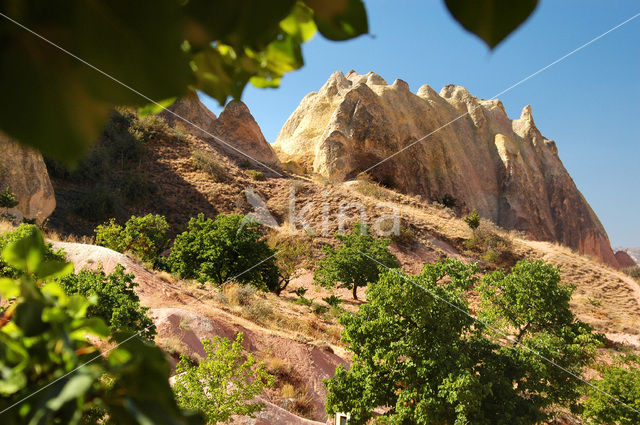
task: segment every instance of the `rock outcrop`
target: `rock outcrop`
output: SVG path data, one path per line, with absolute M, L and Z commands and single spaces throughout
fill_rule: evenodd
M 39 225 L 55 210 L 56 202 L 54 193 L 44 161 L 40 153 L 10 140 L 7 136 L 0 132 L 0 150 L 3 154 L 0 158 L 0 189 L 3 193 L 7 188 L 15 195 L 18 205 L 12 209 L 0 208 L 1 212 L 7 214 L 17 222 L 21 222 L 24 218 L 35 221 Z
M 187 132 L 209 143 L 217 150 L 242 162 L 248 162 L 251 167 L 264 171 L 256 160 L 270 167 L 279 167 L 279 160 L 271 146 L 266 140 L 259 126 L 244 103 L 237 101 L 233 101 L 227 104 L 218 118 L 201 103 L 196 94 L 192 94 L 176 102 L 160 114 L 169 124 L 179 126 Z
M 429 200 L 441 200 L 446 197 L 453 198 L 466 209 L 475 208 L 484 216 L 502 227 L 524 231 L 532 238 L 559 242 L 613 265 L 617 263 L 604 228 L 576 186 L 559 158 L 556 144 L 542 135 L 535 125 L 530 106 L 526 106 L 518 119 L 510 120 L 500 100 L 482 100 L 473 96 L 463 87 L 452 85 L 445 86 L 439 94 L 426 84 L 413 94 L 406 82 L 399 80 L 390 85 L 381 77 L 373 73 L 362 75 L 352 71 L 345 75 L 336 71 L 319 91 L 308 94 L 284 125 L 275 143 L 281 161 L 294 162 L 307 170 L 337 181 L 349 180 L 364 171 L 377 181 L 409 194 L 419 194 Z
M 631 257 L 629 253 L 623 250 L 620 250 L 615 252 L 615 256 L 618 263 L 619 267 L 624 268 L 633 267 L 638 265 L 636 261 Z

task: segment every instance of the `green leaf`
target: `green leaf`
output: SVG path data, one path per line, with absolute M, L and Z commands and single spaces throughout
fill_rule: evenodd
M 45 329 L 47 325 L 43 322 L 42 317 L 44 307 L 41 303 L 34 301 L 29 302 L 24 302 L 19 304 L 16 309 L 14 316 L 14 320 L 25 336 L 32 336 L 37 335 Z
M 18 283 L 14 280 L 10 278 L 0 278 L 0 294 L 3 298 L 8 299 L 16 297 L 20 294 L 20 289 Z
M 38 266 L 35 272 L 39 278 L 53 278 L 62 277 L 67 275 L 73 272 L 74 268 L 73 263 L 57 260 L 51 260 L 42 263 Z
M 494 48 L 528 18 L 537 6 L 538 0 L 523 0 L 519 1 L 505 0 L 445 0 L 446 6 L 455 19 L 466 29 L 479 37 L 492 49 Z
M 172 105 L 177 99 L 176 97 L 171 97 L 171 98 L 159 101 L 155 103 L 150 103 L 142 107 L 138 108 L 138 116 L 142 117 L 153 114 L 156 114 L 162 111 Z
M 81 397 L 90 389 L 92 385 L 101 374 L 99 369 L 91 366 L 86 366 L 79 369 L 66 379 L 66 381 L 57 396 L 52 398 L 47 401 L 46 406 L 50 409 L 55 411 L 61 408 L 66 403 L 70 401 Z
M 362 0 L 332 0 L 328 1 L 320 0 L 306 0 L 305 3 L 315 11 L 314 19 L 321 34 L 328 39 L 336 41 L 341 41 L 351 39 L 363 34 L 368 33 L 368 22 L 366 10 Z
M 313 19 L 313 11 L 301 2 L 298 2 L 294 7 L 291 13 L 284 19 L 280 22 L 280 26 L 285 32 L 294 37 L 300 42 L 305 42 L 311 39 L 317 30 L 316 26 Z
M 183 94 L 190 79 L 188 59 L 179 47 L 182 40 L 182 24 L 178 2 L 162 2 L 158 3 L 96 0 L 89 2 L 73 2 L 63 7 L 54 3 L 19 2 L 0 6 L 1 11 L 59 47 L 53 45 L 5 19 L 0 26 L 0 91 L 4 95 L 0 106 L 0 128 L 22 143 L 36 148 L 48 156 L 67 164 L 75 162 L 100 133 L 112 106 L 120 104 L 146 104 L 148 100 L 123 85 L 127 85 L 151 99 L 162 99 Z
M 23 272 L 32 273 L 39 267 L 43 259 L 45 247 L 43 238 L 39 230 L 35 229 L 28 233 L 28 235 L 14 242 L 8 244 L 2 251 L 2 257 L 7 264 Z

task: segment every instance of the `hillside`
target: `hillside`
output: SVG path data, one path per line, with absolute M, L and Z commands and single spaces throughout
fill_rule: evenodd
M 559 242 L 613 266 L 617 266 L 606 232 L 595 214 L 576 186 L 560 160 L 556 143 L 544 137 L 535 125 L 530 106 L 525 106 L 519 119 L 509 119 L 500 100 L 479 100 L 461 86 L 447 85 L 438 93 L 426 84 L 413 94 L 406 82 L 397 79 L 391 85 L 373 72 L 363 75 L 351 71 L 345 75 L 337 70 L 320 89 L 305 96 L 283 127 L 274 145 L 284 161 L 338 182 L 352 179 L 364 171 L 381 184 L 410 195 L 420 195 L 426 200 L 443 202 L 464 211 L 478 210 L 482 216 L 505 228 L 521 230 L 533 239 Z
M 94 227 L 112 215 L 122 222 L 132 214 L 158 213 L 166 216 L 173 234 L 181 232 L 189 218 L 203 211 L 208 217 L 220 213 L 250 213 L 270 212 L 273 230 L 306 241 L 318 259 L 322 245 L 337 243 L 332 233 L 362 220 L 385 229 L 396 215 L 400 228 L 391 247 L 407 272 L 417 273 L 423 265 L 446 256 L 469 262 L 478 262 L 483 271 L 511 266 L 521 258 L 541 258 L 559 267 L 564 281 L 577 285 L 571 305 L 577 315 L 607 337 L 610 347 L 626 347 L 640 351 L 640 285 L 614 268 L 557 243 L 531 240 L 526 233 L 503 229 L 484 219 L 480 229 L 487 241 L 471 246 L 467 242 L 473 234 L 458 212 L 442 204 L 392 190 L 366 178 L 346 182 L 334 181 L 315 174 L 297 174 L 276 169 L 280 175 L 247 161 L 205 133 L 195 136 L 183 125 L 168 124 L 162 119 L 141 118 L 130 112 L 118 112 L 112 132 L 106 134 L 85 163 L 74 173 L 63 173 L 49 161 L 58 206 L 46 224 L 47 233 L 54 239 L 77 240 L 77 236 L 91 236 Z M 324 411 L 325 393 L 321 380 L 331 376 L 337 364 L 349 363 L 349 355 L 339 341 L 340 326 L 332 313 L 314 313 L 312 307 L 294 303 L 296 297 L 286 292 L 279 298 L 272 294 L 252 293 L 241 303 L 234 289 L 202 288 L 194 282 L 178 280 L 166 273 L 148 270 L 131 258 L 102 247 L 70 242 L 56 242 L 78 269 L 102 264 L 108 272 L 119 262 L 136 275 L 138 293 L 144 305 L 149 307 L 159 332 L 156 342 L 175 358 L 181 351 L 196 358 L 202 354 L 201 338 L 216 336 L 232 337 L 239 330 L 245 334 L 245 348 L 267 364 L 277 377 L 276 388 L 261 395 L 268 407 L 257 416 L 260 424 L 299 423 L 304 425 L 327 421 Z M 332 292 L 313 286 L 311 271 L 305 270 L 290 286 L 309 289 L 306 296 L 318 304 Z M 124 159 L 108 147 L 114 140 L 126 141 L 123 146 L 139 148 L 138 154 Z M 333 292 L 345 300 L 344 308 L 353 312 L 367 299 L 362 289 L 359 294 L 360 301 L 350 301 L 347 289 Z M 144 195 L 131 197 L 127 189 L 133 174 L 147 191 Z M 287 384 L 295 389 L 294 397 L 284 397 L 281 390 Z M 108 186 L 118 188 L 106 197 L 98 189 Z M 246 135 L 244 147 L 251 156 L 252 138 Z M 77 207 L 91 198 L 93 209 Z M 198 101 L 201 118 L 219 120 L 204 114 Z M 97 165 L 100 175 L 86 174 Z M 266 146 L 259 137 L 257 153 Z M 233 423 L 245 423 L 244 417 Z

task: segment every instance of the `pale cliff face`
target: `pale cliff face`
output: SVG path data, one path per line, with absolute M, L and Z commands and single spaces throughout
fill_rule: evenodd
M 533 121 L 530 106 L 524 107 L 520 119 L 510 120 L 499 100 L 484 101 L 474 97 L 463 87 L 451 85 L 444 87 L 439 94 L 425 84 L 414 95 L 404 81 L 397 80 L 389 86 L 380 76 L 372 73 L 360 75 L 352 71 L 345 75 L 336 71 L 319 91 L 307 95 L 282 128 L 275 145 L 283 161 L 295 161 L 310 171 L 338 181 L 347 180 L 414 142 L 419 142 L 368 172 L 375 179 L 410 194 L 420 194 L 430 200 L 438 200 L 449 194 L 469 208 L 476 208 L 485 217 L 504 227 L 522 230 L 537 239 L 558 241 L 613 265 L 617 264 L 604 229 L 562 164 L 555 143 L 543 137 Z
M 41 224 L 55 210 L 56 202 L 53 190 L 42 155 L 37 151 L 30 149 L 10 140 L 6 135 L 0 132 L 0 150 L 2 154 L 0 162 L 0 190 L 4 191 L 8 186 L 19 203 L 15 208 L 8 209 L 0 208 L 1 212 L 5 212 L 16 218 L 16 222 L 21 222 L 23 218 L 35 220 L 37 224 Z

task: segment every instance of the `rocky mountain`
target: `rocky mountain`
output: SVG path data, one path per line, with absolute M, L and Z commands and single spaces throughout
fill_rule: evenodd
M 259 126 L 244 103 L 240 101 L 233 101 L 227 104 L 218 118 L 201 102 L 195 93 L 185 98 L 176 102 L 166 111 L 161 112 L 160 116 L 171 125 L 176 125 L 182 128 L 187 132 L 211 144 L 228 156 L 234 157 L 241 161 L 248 161 L 254 167 L 260 167 L 256 160 L 270 167 L 279 167 L 279 161 L 271 146 L 266 140 Z
M 11 140 L 0 132 L 0 151 L 2 151 L 2 159 L 0 163 L 0 190 L 5 191 L 8 187 L 19 203 L 16 207 L 3 211 L 13 217 L 18 223 L 25 218 L 40 224 L 52 213 L 56 206 L 56 202 L 53 190 L 42 155 L 38 152 L 23 146 Z
M 306 170 L 336 181 L 350 180 L 363 171 L 380 183 L 412 195 L 419 195 L 428 200 L 454 202 L 464 210 L 476 208 L 482 216 L 505 228 L 517 229 L 538 240 L 556 241 L 617 267 L 617 263 L 605 231 L 598 218 L 578 189 L 560 160 L 555 142 L 542 136 L 534 122 L 530 106 L 525 106 L 519 119 L 509 119 L 500 100 L 484 100 L 473 97 L 463 86 L 447 85 L 438 93 L 425 84 L 414 95 L 406 82 L 399 80 L 390 85 L 381 77 L 373 73 L 361 75 L 351 70 L 347 75 L 336 71 L 320 90 L 307 95 L 284 125 L 275 143 L 282 162 L 294 163 Z

